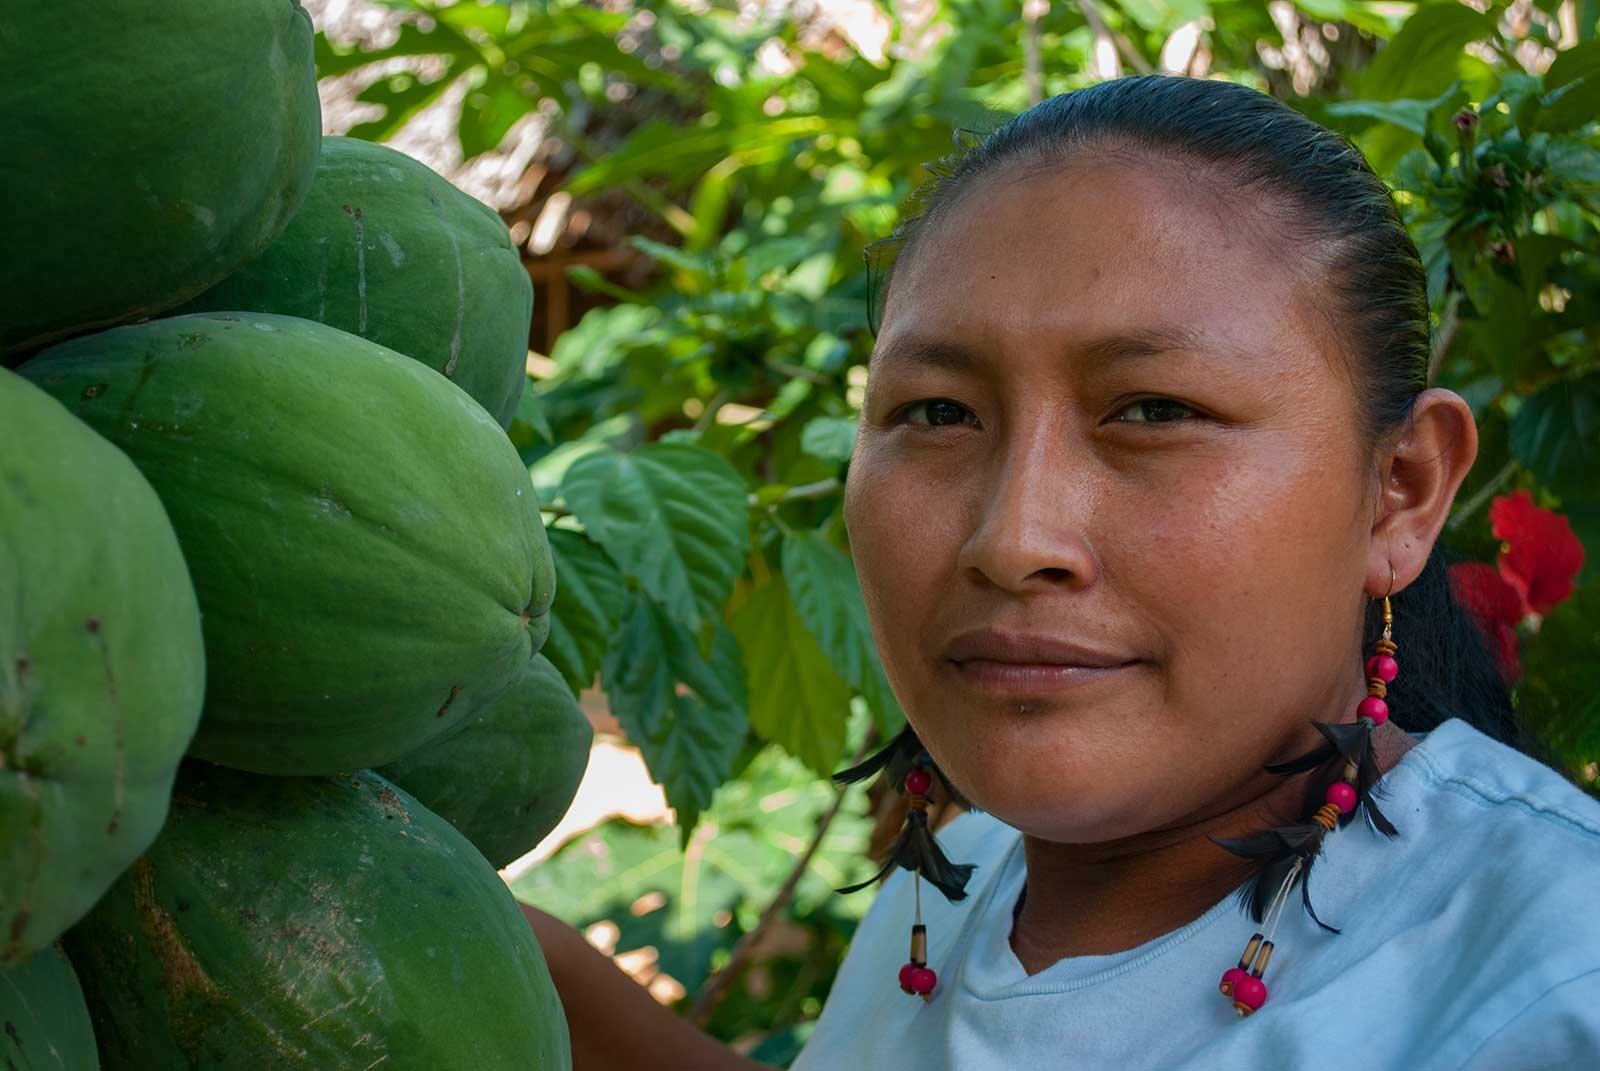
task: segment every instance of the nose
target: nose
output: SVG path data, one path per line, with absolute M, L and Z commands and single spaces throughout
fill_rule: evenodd
M 979 574 L 997 587 L 1021 594 L 1063 585 L 1083 587 L 1093 583 L 1100 573 L 1097 557 L 1085 533 L 1084 520 L 1091 515 L 1093 492 L 1082 465 L 1070 460 L 1058 441 L 1062 428 L 1048 420 L 1028 441 L 1015 443 L 1000 460 L 1000 470 L 984 484 L 990 489 L 982 504 L 977 525 L 962 548 L 958 564 L 965 575 Z

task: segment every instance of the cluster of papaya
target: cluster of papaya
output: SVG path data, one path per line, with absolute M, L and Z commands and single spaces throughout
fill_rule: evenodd
M 570 1069 L 567 1023 L 537 942 L 497 870 L 534 847 L 566 812 L 586 766 L 593 730 L 561 676 L 542 655 L 556 575 L 532 484 L 506 432 L 525 381 L 532 287 L 501 217 L 402 152 L 321 133 L 310 18 L 295 0 L 105 0 L 19 7 L 0 34 L 0 224 L 8 236 L 0 267 L 0 1029 L 0 1065 L 11 1071 L 114 1069 Z

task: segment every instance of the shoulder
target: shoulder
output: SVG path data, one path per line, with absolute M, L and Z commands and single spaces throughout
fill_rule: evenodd
M 1408 769 L 1463 816 L 1480 818 L 1486 835 L 1497 836 L 1511 830 L 1523 835 L 1509 844 L 1522 854 L 1557 851 L 1574 852 L 1579 859 L 1595 860 L 1600 852 L 1600 802 L 1569 781 L 1561 772 L 1493 738 L 1462 719 L 1449 719 L 1427 734 L 1422 744 L 1409 750 L 1398 767 Z
M 1555 924 L 1566 936 L 1580 938 L 1579 949 L 1589 960 L 1585 969 L 1600 967 L 1600 914 L 1589 910 L 1595 874 L 1600 873 L 1600 801 L 1587 794 L 1559 771 L 1495 739 L 1461 719 L 1450 719 L 1430 732 L 1422 744 L 1409 750 L 1395 770 L 1408 769 L 1415 782 L 1404 796 L 1419 822 L 1418 866 L 1431 859 L 1451 875 L 1454 895 L 1475 894 L 1474 913 L 1493 912 Z M 1562 920 L 1568 910 L 1583 918 Z M 1399 824 L 1406 814 L 1389 815 Z
M 1450 938 L 1433 944 L 1435 966 L 1464 980 L 1457 993 L 1476 993 L 1476 1022 L 1495 1024 L 1462 1069 L 1556 1067 L 1578 1055 L 1600 1059 L 1600 936 L 1600 913 L 1593 911 L 1595 875 L 1600 874 L 1600 803 L 1551 767 L 1495 739 L 1465 721 L 1451 718 L 1434 729 L 1395 766 L 1397 810 L 1383 809 L 1403 832 L 1415 828 L 1417 838 L 1405 863 L 1414 872 L 1405 883 L 1408 930 Z M 1477 1030 L 1461 1030 L 1463 1041 Z

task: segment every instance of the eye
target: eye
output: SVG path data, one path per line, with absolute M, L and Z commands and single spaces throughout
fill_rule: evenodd
M 1169 398 L 1154 396 L 1135 400 L 1117 412 L 1124 413 L 1145 408 L 1146 417 L 1132 420 L 1113 420 L 1122 423 L 1178 423 L 1190 418 L 1199 418 L 1199 412 L 1190 406 Z M 1176 411 L 1179 415 L 1174 418 L 1167 418 Z M 1188 418 L 1180 414 L 1189 414 Z
M 929 423 L 918 426 L 931 427 L 958 426 L 961 422 L 961 415 L 971 412 L 963 406 L 948 399 L 935 398 L 919 400 L 908 404 L 899 409 L 890 424 L 917 423 L 907 419 L 907 415 L 920 407 L 927 407 L 929 415 Z M 945 423 L 936 418 L 936 414 L 941 415 L 945 418 Z

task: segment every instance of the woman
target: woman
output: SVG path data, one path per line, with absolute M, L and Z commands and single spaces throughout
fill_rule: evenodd
M 1384 186 L 1349 143 L 1267 96 L 1227 82 L 1158 75 L 1122 78 L 1047 100 L 942 163 L 898 231 L 844 505 L 851 544 L 883 666 L 908 715 L 908 732 L 847 779 L 879 770 L 913 799 L 895 868 L 858 930 L 797 1070 L 1001 1067 L 1515 1069 L 1600 1066 L 1600 807 L 1550 766 L 1538 742 L 1522 737 L 1486 646 L 1450 596 L 1439 534 L 1478 448 L 1472 411 L 1456 393 L 1427 386 L 1430 341 L 1423 269 Z M 581 1067 L 646 1067 L 645 1050 L 595 1039 L 642 1031 L 659 1067 L 754 1067 L 607 978 L 556 928 L 534 917 L 546 944 L 571 955 L 555 966 Z M 942 792 L 972 807 L 929 839 L 921 797 Z

